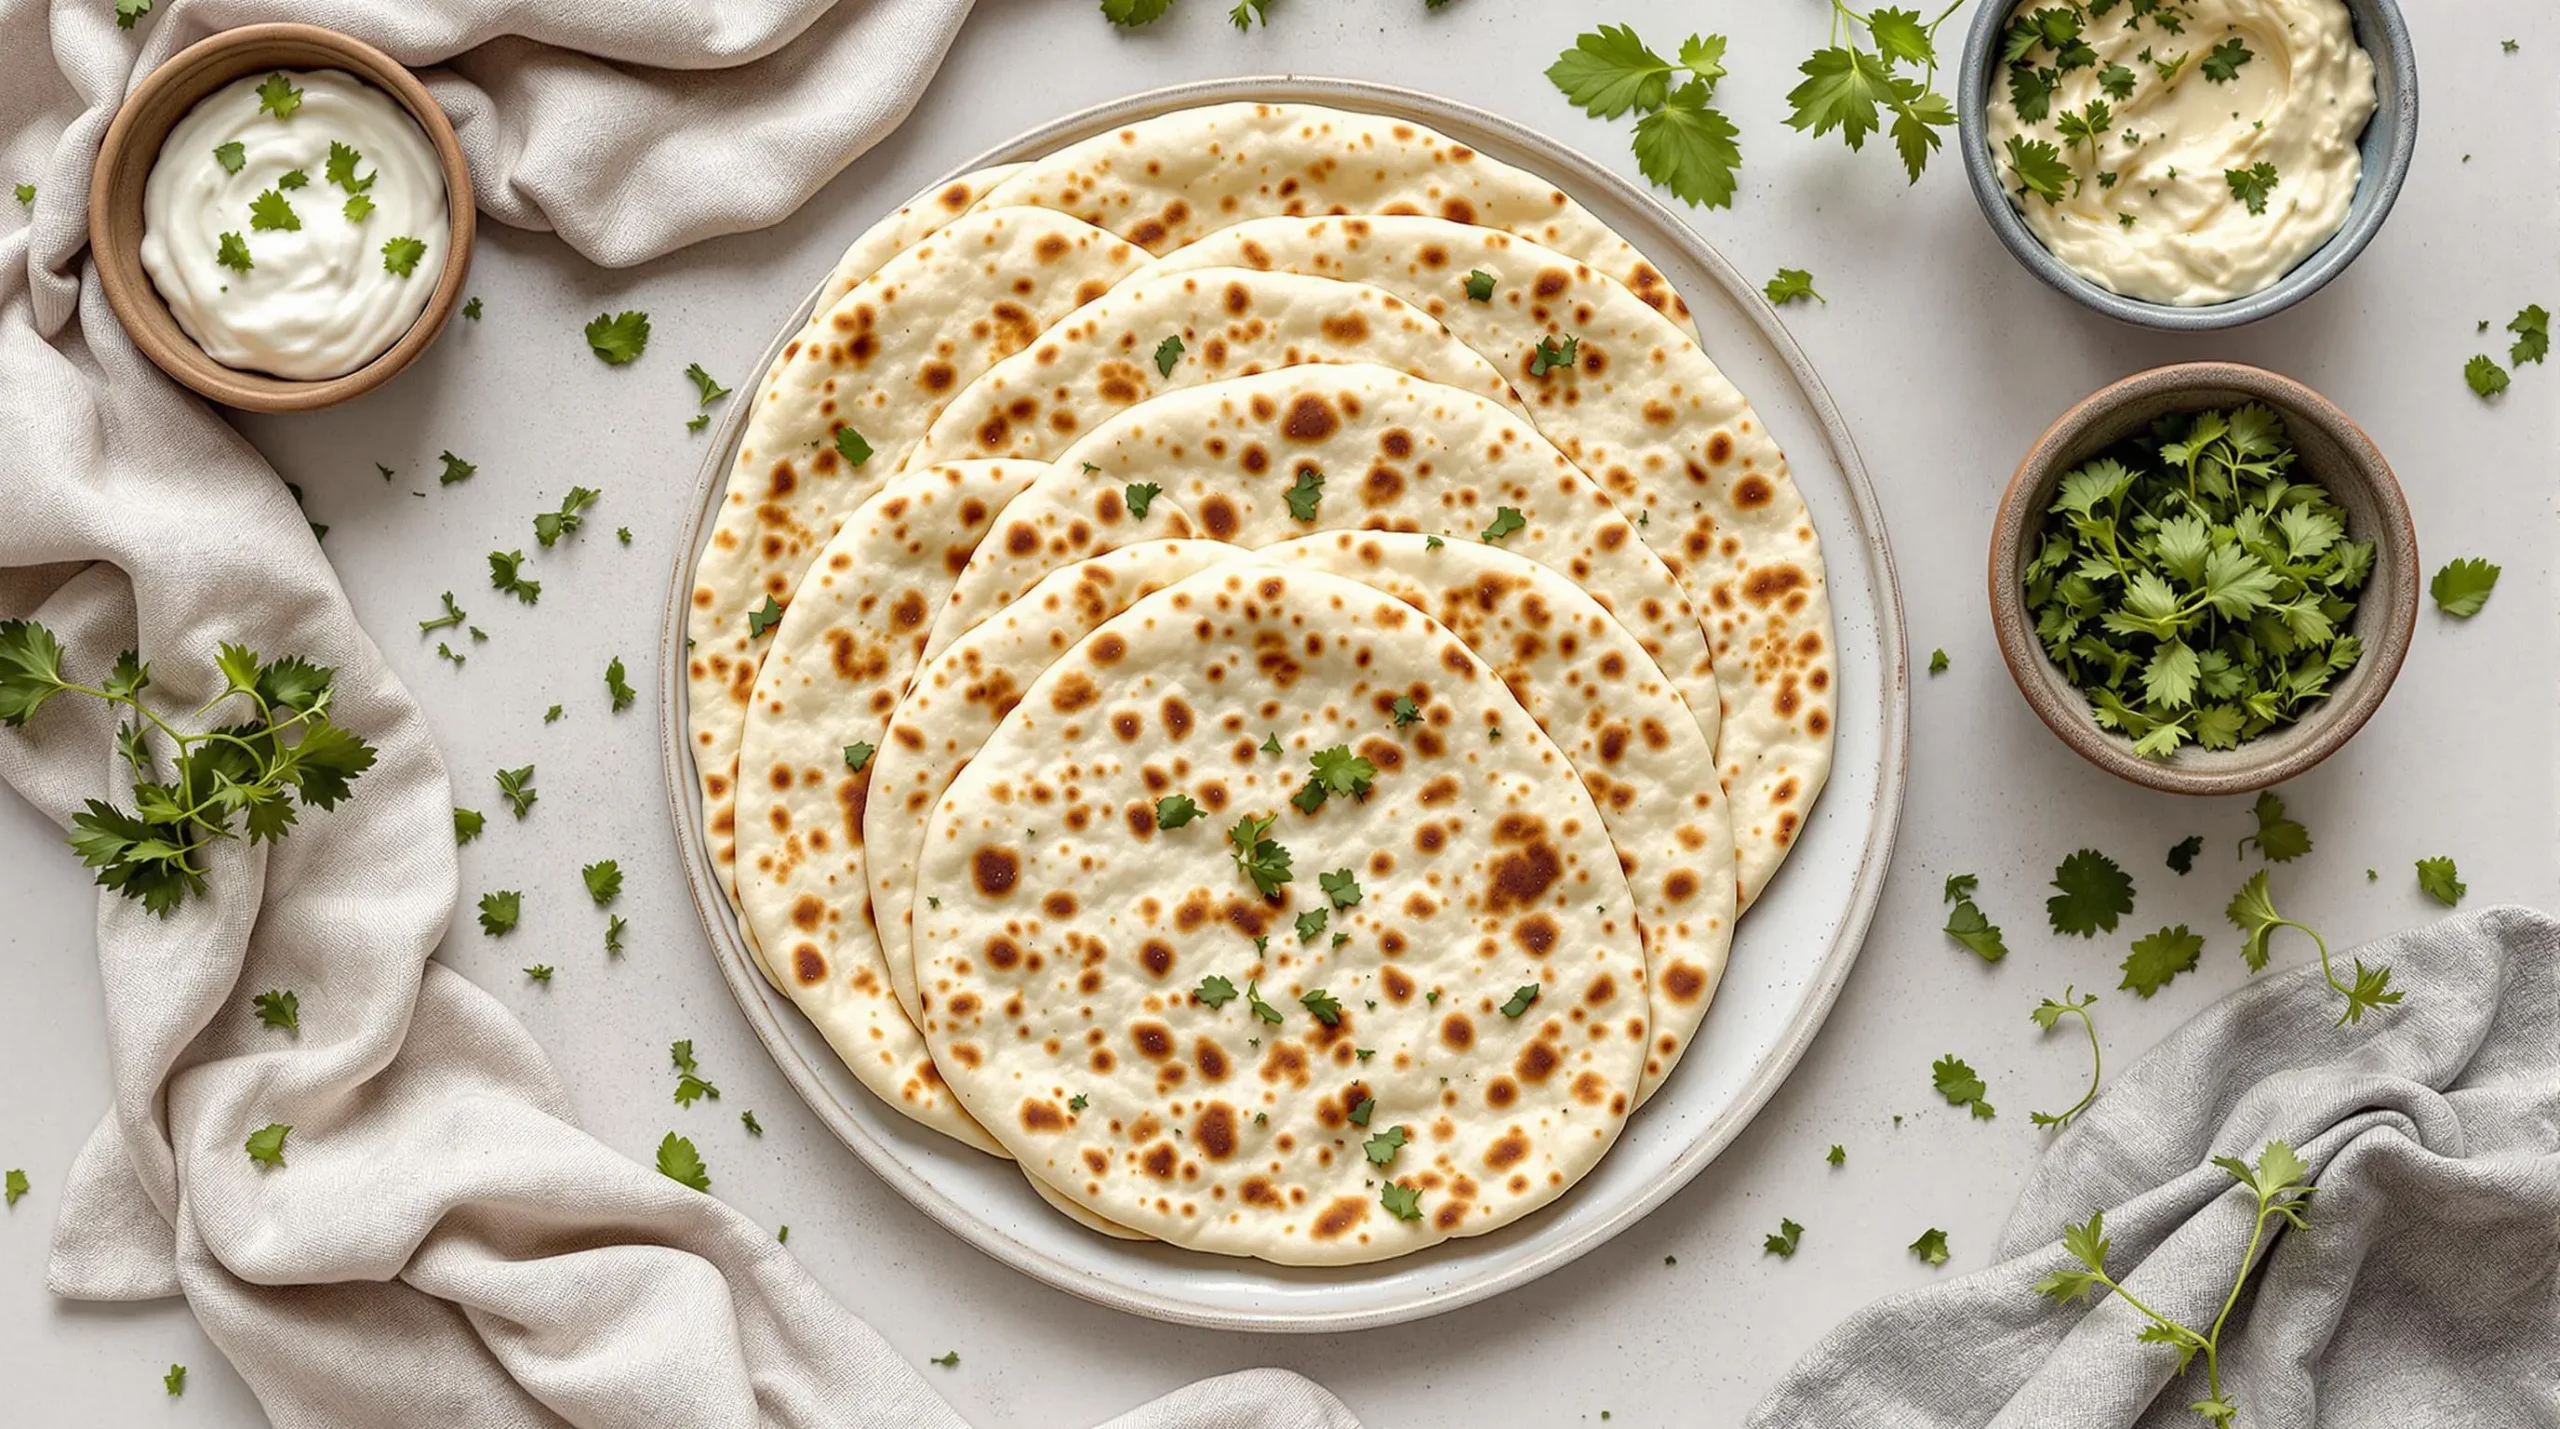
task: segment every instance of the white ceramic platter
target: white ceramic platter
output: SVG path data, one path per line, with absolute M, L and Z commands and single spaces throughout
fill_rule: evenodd
M 706 852 L 696 779 L 685 747 L 685 597 L 742 430 L 746 399 L 735 402 L 702 468 L 694 517 L 668 592 L 662 648 L 662 758 L 692 893 L 732 993 L 796 1090 L 863 1163 L 950 1232 L 1029 1276 L 1104 1305 L 1174 1323 L 1260 1331 L 1341 1332 L 1428 1317 L 1498 1294 L 1559 1268 L 1633 1224 L 1687 1183 L 1741 1131 L 1795 1065 L 1833 1004 L 1865 937 L 1889 864 L 1904 787 L 1908 675 L 1898 591 L 1879 507 L 1842 418 L 1802 353 L 1749 281 L 1649 194 L 1565 147 L 1484 111 L 1392 86 L 1285 75 L 1206 82 L 1148 92 L 1062 118 L 959 166 L 954 173 L 1038 156 L 1123 123 L 1194 105 L 1240 100 L 1308 102 L 1411 119 L 1553 181 L 1647 255 L 1688 301 L 1711 356 L 1749 398 L 1784 450 L 1820 532 L 1831 579 L 1838 656 L 1837 755 L 1833 775 L 1785 868 L 1737 930 L 1730 967 L 1703 1030 L 1673 1076 L 1594 1171 L 1559 1202 L 1505 1229 L 1372 1266 L 1298 1270 L 1101 1237 L 1071 1222 L 1038 1199 L 1014 1165 L 972 1152 L 910 1122 L 862 1088 L 794 1007 L 756 972 Z M 815 292 L 784 322 L 774 350 L 803 326 Z

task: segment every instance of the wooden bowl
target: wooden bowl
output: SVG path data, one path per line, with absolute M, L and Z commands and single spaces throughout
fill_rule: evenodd
M 2367 435 L 2337 407 L 2301 384 L 2256 367 L 2225 363 L 2195 363 L 2156 368 L 2125 379 L 2083 400 L 2046 431 L 2021 462 L 1999 507 L 1989 555 L 1989 601 L 1999 646 L 2013 678 L 2035 712 L 2063 741 L 2092 763 L 2128 781 L 2167 792 L 2200 795 L 2242 794 L 2294 779 L 2343 746 L 2376 711 L 2405 660 L 2419 608 L 2420 568 L 2416 536 L 2402 493 L 2388 464 Z M 2296 721 L 2222 752 L 2186 745 L 2164 761 L 2138 757 L 2129 738 L 2099 727 L 2088 700 L 2045 655 L 2026 605 L 2020 574 L 2035 552 L 2048 506 L 2063 475 L 2165 416 L 2250 403 L 2264 404 L 2282 416 L 2299 456 L 2293 477 L 2317 483 L 2347 514 L 2349 538 L 2375 543 L 2375 563 L 2347 628 L 2363 642 L 2363 657 L 2323 702 Z
M 462 296 L 474 240 L 476 212 L 467 164 L 450 121 L 411 72 L 379 50 L 334 31 L 299 23 L 269 23 L 222 31 L 178 53 L 148 75 L 120 106 L 100 147 L 93 172 L 88 211 L 92 250 L 109 305 L 137 346 L 170 376 L 217 404 L 264 412 L 306 411 L 333 405 L 374 390 L 410 363 L 442 331 Z M 226 366 L 211 359 L 174 318 L 140 261 L 145 183 L 171 129 L 199 101 L 226 84 L 267 70 L 326 68 L 346 71 L 389 95 L 420 125 L 439 157 L 448 208 L 446 260 L 436 288 L 415 323 L 393 346 L 353 372 L 325 380 L 290 379 Z

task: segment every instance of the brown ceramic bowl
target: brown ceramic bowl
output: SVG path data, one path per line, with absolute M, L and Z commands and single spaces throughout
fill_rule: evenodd
M 1989 556 L 1989 595 L 1996 635 L 2009 670 L 2034 711 L 2063 741 L 2094 764 L 2129 781 L 2163 791 L 2200 795 L 2239 794 L 2275 785 L 2306 772 L 2347 742 L 2379 707 L 2407 653 L 2419 606 L 2419 553 L 2407 507 L 2391 469 L 2369 437 L 2333 404 L 2296 382 L 2256 367 L 2223 363 L 2194 363 L 2158 368 L 2129 377 L 2085 399 L 2049 428 L 2020 463 L 1999 508 Z M 2138 757 L 2129 738 L 2100 728 L 2088 701 L 2045 655 L 2027 610 L 2019 574 L 2034 553 L 2047 507 L 2063 475 L 2164 416 L 2251 403 L 2262 403 L 2282 416 L 2300 457 L 2293 476 L 2318 483 L 2347 512 L 2349 537 L 2375 543 L 2375 565 L 2347 628 L 2363 641 L 2363 656 L 2327 699 L 2293 724 L 2275 728 L 2226 752 L 2186 746 L 2164 761 Z
M 369 392 L 401 370 L 432 342 L 454 312 L 467 278 L 477 218 L 466 160 L 449 120 L 412 73 L 380 51 L 334 31 L 298 23 L 270 23 L 222 31 L 178 53 L 147 76 L 117 110 L 95 162 L 88 210 L 92 249 L 108 302 L 134 343 L 170 376 L 218 404 L 265 412 L 307 411 L 332 405 Z M 208 356 L 173 317 L 140 261 L 144 188 L 169 131 L 198 102 L 223 85 L 264 70 L 342 69 L 390 95 L 421 126 L 440 159 L 448 206 L 447 260 L 436 288 L 416 322 L 392 347 L 355 371 L 330 379 L 298 380 L 224 366 Z

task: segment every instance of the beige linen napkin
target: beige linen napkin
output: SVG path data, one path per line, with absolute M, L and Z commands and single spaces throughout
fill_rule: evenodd
M 93 680 L 127 647 L 152 664 L 159 709 L 190 710 L 221 688 L 208 657 L 223 640 L 337 667 L 336 717 L 380 750 L 351 800 L 276 846 L 216 850 L 208 889 L 166 920 L 102 895 L 97 932 L 111 1040 L 112 1107 L 78 1159 L 56 1228 L 49 1282 L 66 1297 L 127 1300 L 181 1293 L 279 1425 L 948 1426 L 958 1418 L 873 1332 L 823 1292 L 758 1225 L 584 1135 L 539 1047 L 498 1003 L 430 958 L 457 892 L 447 773 L 424 720 L 361 627 L 290 495 L 252 447 L 137 354 L 107 309 L 85 255 L 86 181 L 100 136 L 134 77 L 215 28 L 278 18 L 357 33 L 417 67 L 459 124 L 484 212 L 510 224 L 554 229 L 590 260 L 619 265 L 780 218 L 902 118 L 938 63 L 970 0 L 741 0 L 568 6 L 533 0 L 175 0 L 124 32 L 109 0 L 0 0 L 0 163 L 38 186 L 32 208 L 0 215 L 0 616 L 42 619 L 72 651 L 72 677 Z M 0 777 L 59 823 L 92 797 L 131 802 L 105 706 L 67 697 L 0 738 Z M 1297 1377 L 1258 1371 L 1197 1386 L 1124 1423 L 1347 1429 L 1340 1404 Z M 271 986 L 299 991 L 301 1034 L 285 1040 L 255 1024 L 249 996 Z M 246 1134 L 273 1121 L 293 1125 L 286 1167 L 262 1170 L 242 1151 Z M 26 877 L 79 877 L 70 853 Z

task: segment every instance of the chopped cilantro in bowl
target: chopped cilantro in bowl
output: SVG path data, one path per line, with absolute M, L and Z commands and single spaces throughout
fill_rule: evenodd
M 2376 547 L 2349 534 L 2347 513 L 2297 467 L 2299 456 L 2282 418 L 2269 407 L 2253 404 L 2158 418 L 2147 431 L 2064 473 L 2046 508 L 2040 542 L 2022 573 L 2027 605 L 2045 654 L 2086 697 L 2099 725 L 2131 739 L 2137 756 L 2162 760 L 2187 744 L 2225 751 L 2294 721 L 2328 697 L 2363 656 L 2362 640 L 2350 632 L 2358 597 L 2372 573 Z
M 2347 417 L 2316 394 L 2272 373 L 2234 364 L 2191 364 L 2143 372 L 2093 396 L 2059 421 L 2032 449 L 2003 503 L 1991 563 L 1995 623 L 2010 670 L 2040 717 L 2083 756 L 2126 779 L 2176 793 L 2245 793 L 2300 774 L 2345 742 L 2370 716 L 2398 671 L 2417 613 L 2416 539 L 2389 464 Z

